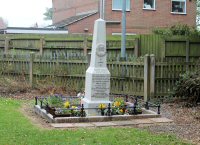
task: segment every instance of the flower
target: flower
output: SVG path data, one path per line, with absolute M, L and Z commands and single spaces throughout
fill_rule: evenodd
M 120 112 L 123 113 L 124 113 L 123 109 L 120 109 Z
M 79 107 L 75 106 L 70 107 L 73 109 L 77 109 Z
M 99 109 L 105 109 L 106 107 L 106 105 L 104 104 L 99 104 Z
M 123 98 L 115 98 L 115 99 L 112 106 L 112 114 L 115 115 L 123 115 L 125 113 L 124 106 L 125 103 Z
M 120 107 L 121 103 L 122 102 L 116 101 L 114 103 L 115 108 L 116 107 Z
M 71 107 L 70 106 L 70 103 L 68 101 L 64 103 L 64 107 L 67 108 Z

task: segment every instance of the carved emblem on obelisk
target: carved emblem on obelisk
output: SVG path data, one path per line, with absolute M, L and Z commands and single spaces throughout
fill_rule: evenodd
M 102 57 L 105 55 L 106 55 L 106 48 L 104 44 L 102 43 L 98 44 L 97 45 L 97 51 L 96 52 L 97 56 Z

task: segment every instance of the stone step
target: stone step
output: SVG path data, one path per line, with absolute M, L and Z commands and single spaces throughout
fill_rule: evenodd
M 51 126 L 55 128 L 79 128 L 96 127 L 102 127 L 119 126 L 131 126 L 136 125 L 149 124 L 151 125 L 161 123 L 171 123 L 174 121 L 172 120 L 167 118 L 161 117 L 163 118 L 156 118 L 140 119 L 135 119 L 127 121 L 119 121 L 103 122 L 97 122 L 81 123 L 51 123 Z

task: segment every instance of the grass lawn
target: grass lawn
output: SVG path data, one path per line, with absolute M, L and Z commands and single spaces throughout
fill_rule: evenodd
M 40 145 L 69 145 L 73 144 L 82 145 L 93 145 L 97 144 L 108 145 L 139 145 L 137 144 L 144 145 L 181 145 L 186 144 L 172 135 L 165 135 L 167 134 L 158 135 L 152 134 L 147 131 L 137 129 L 128 127 L 126 128 L 108 128 L 82 129 L 60 130 L 54 129 L 56 130 L 50 130 L 39 128 L 33 125 L 19 110 L 21 105 L 23 101 L 7 99 L 0 98 L 0 145 L 35 145 L 33 144 Z

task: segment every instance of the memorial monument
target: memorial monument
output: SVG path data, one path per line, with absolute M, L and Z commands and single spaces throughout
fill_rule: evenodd
M 109 101 L 110 87 L 110 73 L 107 67 L 106 52 L 106 25 L 104 20 L 100 18 L 101 19 L 99 19 L 95 21 L 93 37 L 92 49 L 90 65 L 86 72 L 85 91 L 85 96 L 82 100 L 82 104 L 84 105 L 84 108 L 98 108 L 99 104 L 105 104 L 107 105 L 112 102 Z M 86 112 L 88 116 L 93 116 L 98 115 L 97 109 L 86 109 Z

